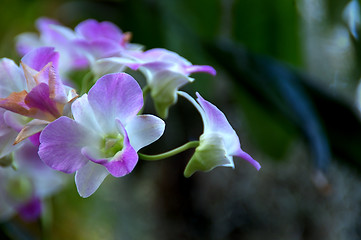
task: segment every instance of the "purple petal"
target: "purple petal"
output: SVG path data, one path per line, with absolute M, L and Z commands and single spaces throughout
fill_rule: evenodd
M 110 22 L 97 22 L 97 21 L 93 19 L 89 19 L 89 20 L 84 21 L 79 24 L 75 27 L 75 32 L 84 38 L 88 40 L 94 40 L 102 38 L 109 39 L 110 39 L 116 42 L 120 42 L 121 41 L 123 36 L 122 32 L 117 26 Z
M 94 193 L 99 187 L 100 185 L 109 173 L 108 172 L 104 166 L 89 161 L 88 163 L 76 172 L 75 179 L 76 185 L 80 196 L 84 198 L 88 197 Z
M 104 58 L 118 55 L 122 51 L 122 47 L 118 44 L 115 42 L 108 39 L 101 39 L 97 40 L 90 41 L 82 40 L 75 40 L 74 43 L 75 45 L 85 52 L 89 54 L 96 59 Z
M 31 108 L 36 108 L 46 113 L 52 114 L 51 115 L 55 118 L 57 118 L 61 116 L 61 115 L 58 110 L 55 102 L 51 99 L 50 98 L 49 86 L 45 83 L 41 83 L 35 87 L 29 92 L 25 98 L 25 103 Z
M 29 139 L 34 146 L 39 147 L 40 143 L 40 136 L 41 132 L 39 132 L 29 137 Z
M 139 58 L 144 61 L 149 63 L 150 62 L 166 62 L 174 64 L 182 65 L 186 66 L 191 64 L 190 62 L 176 53 L 168 50 L 167 49 L 155 48 L 144 52 L 144 53 L 139 55 Z
M 127 74 L 123 73 L 117 73 L 115 74 L 108 74 L 99 79 L 90 90 L 88 96 L 88 100 L 100 122 L 104 125 L 102 127 L 107 132 L 111 132 L 116 128 L 114 119 L 118 118 L 123 123 L 121 124 L 126 125 L 129 119 L 133 118 L 143 106 L 143 101 L 142 90 L 134 78 Z
M 261 167 L 262 166 L 247 153 L 245 152 L 241 149 L 239 149 L 238 152 L 237 152 L 232 156 L 237 156 L 247 161 L 257 169 L 257 171 L 259 171 Z
M 49 26 L 52 25 L 59 25 L 61 24 L 57 21 L 53 19 L 44 17 L 40 17 L 42 18 L 37 19 L 36 24 L 37 29 L 41 32 L 46 31 Z
M 58 66 L 59 54 L 60 53 L 55 52 L 53 47 L 42 47 L 33 50 L 24 56 L 21 61 L 30 67 L 36 70 L 37 71 L 39 71 L 44 67 L 50 62 L 52 62 L 56 70 Z
M 20 56 L 23 56 L 30 52 L 30 51 L 34 49 L 42 46 L 42 42 L 40 40 L 38 34 L 34 33 L 22 33 L 16 37 L 16 49 Z
M 234 130 L 231 126 L 223 113 L 215 106 L 211 103 L 202 98 L 199 93 L 196 93 L 197 97 L 198 97 L 197 100 L 205 112 L 206 119 L 204 119 L 205 121 L 205 131 L 221 132 L 222 133 L 232 135 L 236 134 Z
M 159 118 L 152 115 L 141 115 L 133 118 L 125 127 L 129 137 L 130 143 L 135 150 L 136 151 L 152 143 L 161 137 L 165 129 L 165 125 L 164 121 Z
M 216 76 L 216 71 L 213 67 L 205 65 L 191 65 L 193 66 L 189 66 L 185 67 L 187 74 L 189 74 L 197 72 L 201 72 L 208 73 L 214 76 L 215 74 Z
M 93 140 L 94 136 L 85 128 L 78 123 L 71 119 L 66 117 L 61 117 L 50 124 L 41 132 L 40 139 L 39 155 L 43 162 L 52 168 L 67 173 L 72 173 L 84 166 L 89 160 L 81 154 L 81 149 Z

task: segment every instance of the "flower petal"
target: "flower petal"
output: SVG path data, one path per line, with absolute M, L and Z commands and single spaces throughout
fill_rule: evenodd
M 171 105 L 175 104 L 177 100 L 177 92 L 179 88 L 183 86 L 187 83 L 191 82 L 191 79 L 182 74 L 173 71 L 163 70 L 165 71 L 160 71 L 155 74 L 152 81 L 149 85 L 151 89 L 151 95 L 153 99 L 156 110 L 159 116 L 163 118 L 167 118 L 169 109 Z
M 257 169 L 257 171 L 259 171 L 261 167 L 262 166 L 247 153 L 243 151 L 243 150 L 239 148 L 239 150 L 232 156 L 237 156 L 247 161 Z
M 184 172 L 185 177 L 190 177 L 194 172 L 199 171 L 209 171 L 216 167 L 221 166 L 230 167 L 234 167 L 234 165 L 232 157 L 228 155 L 225 148 L 223 144 L 223 135 L 215 133 L 217 134 L 205 134 L 201 135 L 200 140 L 200 145 L 197 147 Z
M 45 114 L 44 119 L 44 120 L 48 120 L 48 114 L 52 115 L 49 120 L 53 120 L 61 116 L 61 115 L 58 110 L 55 102 L 51 99 L 50 98 L 50 94 L 49 87 L 46 83 L 41 83 L 35 87 L 29 92 L 25 98 L 25 102 L 30 108 L 34 108 L 38 109 L 44 113 Z
M 76 186 L 80 196 L 84 198 L 88 197 L 94 193 L 99 187 L 100 185 L 109 173 L 108 172 L 104 166 L 89 161 L 88 163 L 77 171 L 75 177 Z
M 136 62 L 133 60 L 127 58 L 115 57 L 111 57 L 109 58 L 103 58 L 98 60 L 93 63 L 92 67 L 92 71 L 98 76 L 102 76 L 109 73 L 113 73 L 125 71 L 123 70 L 127 67 L 128 67 L 133 70 L 137 70 L 141 64 Z
M 191 65 L 193 66 L 189 66 L 185 67 L 185 69 L 188 75 L 189 74 L 197 72 L 201 72 L 208 73 L 214 76 L 216 75 L 216 71 L 213 67 L 206 65 Z
M 75 120 L 76 121 L 81 124 L 89 130 L 99 134 L 99 135 L 103 135 L 104 133 L 102 128 L 100 127 L 92 108 L 89 103 L 87 94 L 85 94 L 79 98 L 75 100 L 71 106 L 72 113 Z
M 103 22 L 99 22 L 93 19 L 88 19 L 78 24 L 75 28 L 75 32 L 81 36 L 82 37 L 88 40 L 94 40 L 102 38 L 109 39 L 120 43 L 123 37 L 122 31 L 114 24 L 110 22 L 105 21 Z
M 102 128 L 107 132 L 112 132 L 116 128 L 114 119 L 117 118 L 121 121 L 123 125 L 126 125 L 129 119 L 133 118 L 143 106 L 143 100 L 142 91 L 139 85 L 134 78 L 127 74 L 123 73 L 107 74 L 99 79 L 90 90 L 88 96 L 88 100 L 93 109 L 95 114 L 102 125 Z
M 52 62 L 52 65 L 57 69 L 59 57 L 59 53 L 55 52 L 53 47 L 42 47 L 33 50 L 24 56 L 21 61 L 33 69 L 37 71 L 39 71 L 44 67 L 50 62 Z
M 71 119 L 66 117 L 61 117 L 50 124 L 41 132 L 40 139 L 39 156 L 47 165 L 54 169 L 67 173 L 72 173 L 84 166 L 89 161 L 86 157 L 82 155 L 81 150 L 84 146 L 91 145 L 91 141 L 95 141 L 93 135 L 88 130 L 78 123 Z
M 49 122 L 43 120 L 35 119 L 25 125 L 20 132 L 16 138 L 14 142 L 14 144 L 17 144 L 22 141 L 37 133 L 41 132 L 47 125 Z
M 216 132 L 220 132 L 226 134 L 235 134 L 234 130 L 231 126 L 223 113 L 216 106 L 202 98 L 200 94 L 196 92 L 197 98 L 198 96 L 197 100 L 205 112 L 206 114 L 205 116 L 207 117 L 205 125 L 207 125 L 204 127 L 208 129 L 211 131 Z
M 19 92 L 26 89 L 26 83 L 24 75 L 19 67 L 17 66 L 13 60 L 5 58 L 0 59 L 0 98 L 4 98 L 9 96 L 12 92 Z
M 152 115 L 141 115 L 133 118 L 125 127 L 129 137 L 130 143 L 135 150 L 136 151 L 150 144 L 159 139 L 162 135 L 165 129 L 165 125 L 164 121 L 159 118 Z
M 121 177 L 131 172 L 134 168 L 138 160 L 138 156 L 137 153 L 131 145 L 126 131 L 119 120 L 117 118 L 117 125 L 120 131 L 124 138 L 123 141 L 123 149 L 110 158 L 101 158 L 101 153 L 90 148 L 86 148 L 82 149 L 82 153 L 90 160 L 94 162 L 102 165 L 106 167 L 110 174 L 111 174 L 115 177 Z

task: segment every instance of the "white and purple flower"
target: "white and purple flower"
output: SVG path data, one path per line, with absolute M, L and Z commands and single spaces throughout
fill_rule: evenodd
M 157 113 L 163 118 L 167 118 L 169 107 L 177 102 L 177 90 L 186 84 L 194 81 L 194 79 L 189 76 L 193 73 L 202 72 L 215 75 L 216 71 L 213 67 L 205 65 L 194 65 L 190 62 L 176 53 L 165 49 L 157 48 L 142 52 L 136 51 L 124 53 L 124 57 L 114 57 L 101 59 L 95 62 L 93 70 L 98 74 L 103 74 L 104 70 L 111 71 L 115 71 L 122 70 L 126 66 L 134 70 L 138 69 L 145 75 L 152 99 L 153 99 Z
M 200 137 L 200 143 L 191 159 L 187 165 L 184 174 L 186 177 L 190 177 L 195 171 L 209 171 L 218 166 L 234 167 L 233 157 L 240 157 L 252 164 L 258 171 L 261 167 L 260 164 L 256 161 L 248 154 L 241 149 L 239 138 L 234 130 L 231 126 L 223 113 L 215 106 L 201 97 L 199 93 L 196 93 L 198 98 L 197 99 L 198 103 L 185 92 L 179 92 L 177 93 L 189 100 L 197 109 L 201 115 L 203 121 L 204 127 L 203 133 Z
M 79 194 L 83 197 L 87 197 L 94 193 L 108 174 L 118 177 L 124 176 L 133 170 L 138 160 L 137 150 L 157 140 L 163 133 L 165 125 L 162 120 L 152 115 L 137 115 L 143 105 L 142 91 L 139 85 L 131 76 L 123 73 L 105 75 L 96 82 L 89 92 L 76 100 L 71 106 L 74 120 L 67 117 L 61 117 L 48 125 L 41 133 L 40 140 L 39 154 L 41 159 L 52 168 L 67 173 L 76 172 L 75 179 Z
M 67 115 L 66 106 L 72 102 L 77 96 L 75 90 L 63 84 L 57 73 L 57 68 L 59 55 L 53 48 L 43 47 L 31 51 L 23 57 L 21 62 L 22 68 L 16 65 L 12 60 L 4 58 L 0 62 L 0 73 L 4 73 L 0 78 L 0 108 L 4 109 L 9 111 L 2 111 L 1 114 L 7 126 L 11 127 L 15 130 L 20 132 L 15 143 L 17 143 L 39 132 L 45 127 L 47 123 L 52 121 L 63 115 Z M 8 139 L 14 143 L 14 139 Z

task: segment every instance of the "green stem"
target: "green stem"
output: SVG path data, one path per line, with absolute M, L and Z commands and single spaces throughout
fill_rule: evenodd
M 151 161 L 161 160 L 175 155 L 191 148 L 197 148 L 195 147 L 199 146 L 199 141 L 191 141 L 179 147 L 164 153 L 155 155 L 149 155 L 138 153 L 140 159 L 144 160 Z

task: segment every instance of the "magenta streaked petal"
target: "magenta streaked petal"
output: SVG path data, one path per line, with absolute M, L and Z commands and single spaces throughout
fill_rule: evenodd
M 55 118 L 57 118 L 61 116 L 56 106 L 56 104 L 49 96 L 50 94 L 48 85 L 44 83 L 41 83 L 35 87 L 29 92 L 25 98 L 25 103 L 31 108 L 36 108 L 46 113 L 52 114 L 51 115 Z
M 81 154 L 81 149 L 92 141 L 95 141 L 93 135 L 88 130 L 78 123 L 71 119 L 66 117 L 61 117 L 50 124 L 41 132 L 40 139 L 39 155 L 43 162 L 44 162 L 53 169 L 67 173 L 72 173 L 84 166 L 89 160 Z
M 125 127 L 129 137 L 130 143 L 135 150 L 136 151 L 154 142 L 159 139 L 162 135 L 165 129 L 165 125 L 164 121 L 159 118 L 152 115 L 138 115 L 131 120 Z
M 189 66 L 185 67 L 187 74 L 189 74 L 197 72 L 201 72 L 208 73 L 214 76 L 216 75 L 216 71 L 213 67 L 206 65 L 191 65 L 193 66 Z
M 21 61 L 33 69 L 37 71 L 39 71 L 50 62 L 52 62 L 52 65 L 57 69 L 59 57 L 59 53 L 54 51 L 54 48 L 50 47 L 42 47 L 33 50 L 24 56 Z
M 101 165 L 89 161 L 88 163 L 76 172 L 75 179 L 76 185 L 80 196 L 84 198 L 88 197 L 94 193 L 99 187 L 100 185 L 109 174 L 105 167 Z
M 139 85 L 134 78 L 127 74 L 123 73 L 117 73 L 115 74 L 108 74 L 99 79 L 90 90 L 88 96 L 88 100 L 93 109 L 98 122 L 102 124 L 102 128 L 107 132 L 111 132 L 116 128 L 114 119 L 118 118 L 123 123 L 121 124 L 126 125 L 129 119 L 133 118 L 143 106 L 143 100 L 142 91 Z
M 114 24 L 110 22 L 105 21 L 103 22 L 99 22 L 93 19 L 88 19 L 78 24 L 75 28 L 75 32 L 81 36 L 82 37 L 88 40 L 95 40 L 101 38 L 110 39 L 116 42 L 120 42 L 122 40 L 123 34 L 121 30 Z

